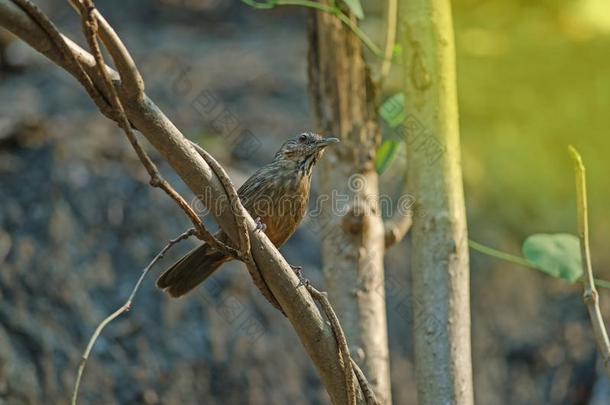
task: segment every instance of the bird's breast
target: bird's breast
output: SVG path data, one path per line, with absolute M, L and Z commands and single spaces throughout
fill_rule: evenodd
M 268 200 L 257 205 L 255 215 L 261 218 L 262 222 L 266 225 L 266 233 L 270 240 L 278 247 L 284 244 L 297 229 L 307 210 L 310 190 L 310 178 L 302 178 L 297 181 L 293 175 L 289 180 L 281 177 L 274 179 L 274 191 Z

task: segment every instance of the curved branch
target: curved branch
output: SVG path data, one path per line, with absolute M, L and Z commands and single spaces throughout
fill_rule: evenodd
M 97 22 L 100 28 L 98 32 L 103 43 L 111 57 L 118 71 L 121 81 L 121 86 L 124 92 L 131 97 L 139 97 L 143 95 L 145 89 L 144 82 L 138 69 L 131 55 L 118 35 L 97 9 L 93 8 L 89 10 Z M 82 19 L 83 18 L 81 8 L 88 8 L 87 2 L 83 2 L 83 0 L 69 0 L 70 4 Z
M 328 300 L 327 294 L 319 291 L 308 283 L 305 283 L 309 292 L 316 301 L 320 303 L 330 323 L 339 346 L 340 360 L 341 365 L 344 371 L 347 393 L 348 405 L 356 405 L 356 392 L 354 378 L 355 376 L 352 367 L 351 358 L 346 337 L 342 329 L 338 318 Z
M 114 119 L 111 106 L 108 100 L 104 98 L 99 90 L 85 72 L 63 37 L 54 25 L 42 11 L 35 5 L 27 0 L 15 0 L 14 3 L 23 10 L 25 14 L 35 22 L 46 34 L 50 40 L 48 46 L 57 48 L 62 61 L 71 73 L 85 89 L 90 97 L 103 114 L 109 118 Z M 2 22 L 10 32 L 12 24 L 14 29 L 19 29 L 22 23 L 19 19 L 25 16 L 20 15 Z M 0 7 L 5 6 L 0 3 Z
M 150 176 L 150 186 L 158 187 L 165 191 L 189 217 L 198 231 L 198 236 L 213 246 L 222 248 L 228 252 L 228 247 L 222 245 L 205 227 L 201 219 L 178 192 L 161 176 L 155 164 L 141 146 L 126 115 L 121 101 L 115 88 L 103 57 L 97 38 L 98 23 L 96 10 L 91 0 L 82 0 L 80 4 L 83 30 L 95 61 L 95 67 L 102 81 L 103 88 L 109 96 L 109 102 L 112 109 L 113 118 L 123 130 L 137 155 Z M 61 40 L 61 35 L 55 30 L 55 36 Z M 80 70 L 83 69 L 76 61 Z M 67 46 L 64 41 L 63 46 Z
M 176 244 L 187 239 L 191 236 L 196 234 L 196 230 L 193 228 L 180 235 L 176 238 L 169 241 L 166 245 L 154 258 L 142 272 L 131 292 L 126 302 L 114 312 L 100 322 L 90 339 L 83 354 L 78 368 L 77 375 L 71 398 L 71 404 L 76 405 L 81 380 L 86 364 L 94 345 L 105 327 L 111 322 L 123 313 L 130 311 L 133 300 L 141 285 L 144 279 L 154 265 Z
M 352 367 L 355 373 L 360 386 L 365 396 L 367 405 L 379 405 L 379 403 L 372 388 L 368 382 L 364 374 L 361 369 L 355 361 L 355 360 L 351 359 Z
M 384 221 L 384 229 L 385 249 L 387 250 L 393 246 L 401 241 L 406 235 L 410 229 L 412 225 L 412 214 L 409 212 L 404 214 L 400 214 L 388 220 Z
M 279 252 L 263 232 L 257 232 L 254 220 L 246 213 L 245 220 L 250 240 L 253 259 L 273 294 L 277 299 L 318 371 L 321 380 L 334 404 L 347 404 L 347 392 L 344 375 L 339 359 L 339 352 L 333 331 L 317 308 L 310 294 L 303 289 L 297 289 L 299 279 Z M 237 224 L 223 185 L 210 167 L 178 129 L 146 95 L 135 96 L 119 86 L 119 96 L 128 119 L 149 141 L 167 161 L 186 184 L 198 197 L 206 207 L 219 207 L 211 211 L 217 222 L 234 243 L 239 240 Z M 0 24 L 61 67 L 76 77 L 75 67 L 66 62 L 57 48 L 53 46 L 45 31 L 20 9 L 7 0 L 0 0 Z M 93 57 L 71 41 L 65 40 L 70 49 L 98 89 L 104 89 L 100 76 L 96 74 L 96 65 Z M 357 389 L 358 404 L 366 403 L 362 391 Z M 116 72 L 106 68 L 111 77 L 117 77 Z
M 284 313 L 280 305 L 269 288 L 252 257 L 250 247 L 250 241 L 248 236 L 247 227 L 245 220 L 246 216 L 246 211 L 242 204 L 234 187 L 224 168 L 204 149 L 196 143 L 190 142 L 193 146 L 208 164 L 220 180 L 229 198 L 232 209 L 235 214 L 236 223 L 239 227 L 238 233 L 239 235 L 239 253 L 236 258 L 244 261 L 256 287 L 260 290 L 264 297 L 277 309 Z

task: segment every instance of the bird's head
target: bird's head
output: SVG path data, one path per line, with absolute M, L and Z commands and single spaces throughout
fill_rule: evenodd
M 275 156 L 274 160 L 294 163 L 296 167 L 303 172 L 310 173 L 312 168 L 317 162 L 326 147 L 332 144 L 339 142 L 339 139 L 333 137 L 325 138 L 317 134 L 310 132 L 306 132 L 300 134 L 285 142 Z

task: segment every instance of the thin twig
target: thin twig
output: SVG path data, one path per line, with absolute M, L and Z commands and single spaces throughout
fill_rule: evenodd
M 71 404 L 76 405 L 80 385 L 86 364 L 94 345 L 105 327 L 111 322 L 123 313 L 128 312 L 131 308 L 132 302 L 144 279 L 153 266 L 166 254 L 168 250 L 181 241 L 188 239 L 191 235 L 196 235 L 196 231 L 193 227 L 168 243 L 143 270 L 126 302 L 110 315 L 100 322 L 90 339 L 82 356 L 77 373 L 75 384 L 72 395 Z
M 596 342 L 607 374 L 610 378 L 610 343 L 599 305 L 599 297 L 595 285 L 591 261 L 589 240 L 588 219 L 588 211 L 585 168 L 580 155 L 574 147 L 570 146 L 569 151 L 573 160 L 575 165 L 577 198 L 578 222 L 578 232 L 580 240 L 582 262 L 583 270 L 585 274 L 583 278 L 584 290 L 583 299 L 587 307 L 591 321 Z
M 227 194 L 237 226 L 240 246 L 238 251 L 215 238 L 204 226 L 200 218 L 185 201 L 160 174 L 156 166 L 140 145 L 127 118 L 118 94 L 107 73 L 105 63 L 97 39 L 97 17 L 99 12 L 95 13 L 95 7 L 92 0 L 82 0 L 77 4 L 81 5 L 80 14 L 83 21 L 83 27 L 89 45 L 96 62 L 98 70 L 106 85 L 106 90 L 110 94 L 111 102 L 118 114 L 119 125 L 124 131 L 137 154 L 151 177 L 150 184 L 154 187 L 158 187 L 162 189 L 175 200 L 178 205 L 190 216 L 192 221 L 200 232 L 201 238 L 218 250 L 244 261 L 255 284 L 268 301 L 283 313 L 279 303 L 263 279 L 250 253 L 249 233 L 245 221 L 245 210 L 242 206 L 236 191 L 225 171 L 211 155 L 201 148 L 197 150 L 214 172 L 223 185 Z
M 339 350 L 340 358 L 339 356 L 340 363 L 343 368 L 346 381 L 348 404 L 351 405 L 356 404 L 356 390 L 353 371 L 351 365 L 351 357 L 349 351 L 348 343 L 338 318 L 333 309 L 327 297 L 327 294 L 319 291 L 309 283 L 306 283 L 307 289 L 314 299 L 315 301 L 319 303 L 330 322 L 332 329 L 336 339 Z
M 286 262 L 268 239 L 251 233 L 254 249 L 250 249 L 266 275 L 274 275 L 269 282 L 280 295 L 287 308 L 286 313 L 309 355 L 318 368 L 320 376 L 334 403 L 344 403 L 345 390 L 341 381 L 340 361 L 334 362 L 337 348 L 337 337 L 334 330 L 328 326 L 316 309 L 310 295 L 296 291 L 293 287 L 294 275 Z M 227 195 L 226 190 L 222 189 L 214 182 L 210 182 L 210 167 L 199 163 L 192 165 L 193 173 L 188 172 L 191 166 L 178 164 L 176 162 L 190 161 L 194 156 L 189 150 L 187 141 L 153 102 L 144 95 L 144 99 L 134 100 L 127 97 L 124 104 L 129 107 L 130 118 L 139 128 L 143 128 L 145 136 L 153 143 L 192 190 L 199 190 L 202 185 L 210 187 L 215 202 Z M 7 5 L 14 0 L 0 0 L 0 23 L 41 53 L 76 77 L 75 68 L 64 61 L 62 54 L 53 43 L 49 36 L 25 10 Z M 99 67 L 92 56 L 69 39 L 62 37 L 72 53 L 87 70 L 89 77 L 95 84 L 97 89 L 103 89 L 106 84 L 101 76 L 95 73 Z M 222 216 L 220 220 L 222 228 L 229 233 L 234 234 L 235 217 L 230 223 L 228 216 Z M 120 314 L 115 312 L 98 326 L 97 335 L 113 319 Z M 112 69 L 107 68 L 107 73 L 113 77 L 119 77 Z M 31 21 L 23 18 L 23 14 L 29 16 Z M 364 398 L 359 395 L 359 401 Z M 114 114 L 109 117 L 115 119 Z M 172 160 L 172 156 L 179 158 Z M 164 143 L 168 139 L 172 141 Z
M 143 97 L 145 88 L 144 82 L 138 69 L 130 53 L 112 27 L 105 19 L 97 9 L 86 10 L 89 5 L 87 0 L 68 0 L 69 3 L 79 15 L 83 18 L 83 12 L 90 12 L 99 26 L 98 33 L 108 52 L 113 60 L 117 70 L 121 79 L 120 85 L 128 97 Z M 87 6 L 83 7 L 84 3 Z
M 498 250 L 494 248 L 487 246 L 473 240 L 469 239 L 469 247 L 474 250 L 486 255 L 532 269 L 541 271 L 541 269 L 528 261 L 528 260 L 522 257 Z M 596 287 L 610 289 L 610 282 L 602 279 L 596 278 L 594 280 Z M 579 279 L 581 282 L 585 275 L 582 275 Z
M 88 94 L 104 115 L 112 119 L 112 110 L 109 102 L 104 97 L 102 93 L 96 88 L 91 79 L 86 73 L 67 44 L 59 31 L 46 15 L 34 4 L 27 0 L 11 0 L 21 8 L 41 27 L 55 47 L 59 50 L 61 55 L 67 66 L 84 88 Z
M 351 364 L 357 378 L 360 387 L 365 397 L 367 405 L 379 405 L 379 401 L 377 401 L 375 394 L 373 390 L 369 384 L 364 374 L 361 369 L 355 361 L 355 360 L 351 359 Z
M 377 82 L 380 87 L 389 74 L 392 64 L 395 45 L 396 40 L 398 11 L 397 8 L 397 0 L 387 0 L 387 16 L 386 23 L 387 27 L 385 49 L 382 64 Z
M 238 229 L 239 239 L 239 247 L 240 253 L 244 256 L 250 256 L 250 246 L 249 235 L 246 223 L 245 209 L 242 204 L 235 188 L 230 178 L 224 169 L 208 152 L 195 142 L 190 142 L 193 146 L 210 167 L 222 184 L 228 196 L 231 208 L 236 220 L 236 225 Z
M 246 265 L 249 273 L 255 285 L 261 293 L 276 309 L 285 314 L 279 303 L 266 283 L 251 254 L 249 234 L 246 223 L 245 210 L 234 186 L 225 170 L 208 152 L 195 142 L 191 142 L 191 144 L 210 167 L 220 181 L 229 199 L 231 209 L 236 221 L 236 225 L 238 229 L 240 250 L 238 259 L 243 261 Z
M 492 257 L 513 263 L 519 265 L 530 268 L 535 269 L 539 269 L 524 258 L 483 245 L 473 240 L 468 240 L 469 247 L 474 250 Z
M 99 13 L 94 13 L 95 7 L 92 0 L 84 0 L 78 3 L 81 8 L 80 13 L 86 38 L 95 60 L 98 73 L 103 80 L 107 92 L 110 96 L 110 102 L 113 108 L 113 116 L 125 133 L 135 152 L 149 174 L 151 186 L 160 188 L 168 194 L 189 217 L 198 231 L 199 237 L 220 250 L 228 248 L 215 238 L 205 227 L 202 220 L 178 192 L 163 178 L 152 160 L 140 145 L 129 121 L 115 87 L 109 75 L 97 38 L 97 17 Z
M 381 50 L 361 28 L 347 15 L 341 11 L 341 9 L 335 6 L 329 6 L 316 1 L 300 0 L 272 0 L 264 3 L 253 0 L 242 0 L 243 3 L 251 7 L 258 9 L 272 9 L 278 6 L 300 6 L 314 9 L 334 15 L 354 33 L 374 55 L 380 58 L 384 58 L 384 54 Z

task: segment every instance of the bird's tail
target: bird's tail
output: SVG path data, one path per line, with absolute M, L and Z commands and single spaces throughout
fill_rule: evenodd
M 225 262 L 229 260 L 230 258 L 216 251 L 207 244 L 203 244 L 190 252 L 182 258 L 160 276 L 156 284 L 158 288 L 163 289 L 173 297 L 179 297 L 189 292 L 206 279 Z

